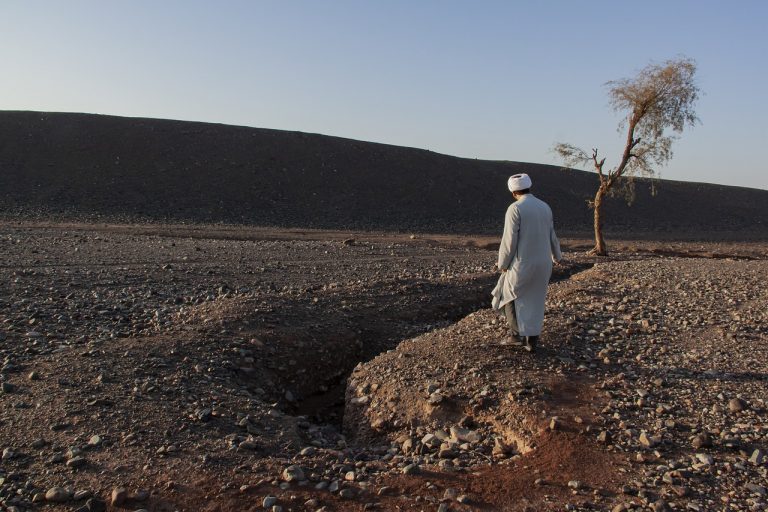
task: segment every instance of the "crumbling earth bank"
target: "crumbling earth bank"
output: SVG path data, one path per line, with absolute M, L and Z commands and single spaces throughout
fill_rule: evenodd
M 364 437 L 390 440 L 405 473 L 412 464 L 473 474 L 479 465 L 498 464 L 492 475 L 501 481 L 526 467 L 528 486 L 513 496 L 500 485 L 494 487 L 489 503 L 516 511 L 522 497 L 530 504 L 538 484 L 547 487 L 547 497 L 539 496 L 535 510 L 545 509 L 547 501 L 608 510 L 651 509 L 656 510 L 765 510 L 766 480 L 768 349 L 768 297 L 763 283 L 768 274 L 766 261 L 722 261 L 669 258 L 640 261 L 609 261 L 550 287 L 543 347 L 535 357 L 504 343 L 504 323 L 489 311 L 478 312 L 445 329 L 424 334 L 355 369 L 348 383 L 346 428 Z M 570 457 L 590 460 L 589 474 L 561 471 Z M 562 456 L 555 467 L 536 466 L 554 444 Z

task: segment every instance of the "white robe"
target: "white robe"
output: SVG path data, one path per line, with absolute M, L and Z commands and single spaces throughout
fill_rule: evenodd
M 510 205 L 506 212 L 504 232 L 501 241 L 497 263 L 499 268 L 508 270 L 502 273 L 496 286 L 492 292 L 492 305 L 495 310 L 499 310 L 513 300 L 520 336 L 537 336 L 541 333 L 544 316 L 545 301 L 548 283 L 551 275 L 553 261 L 559 261 L 562 257 L 558 240 L 554 230 L 552 213 L 549 205 L 528 193 Z

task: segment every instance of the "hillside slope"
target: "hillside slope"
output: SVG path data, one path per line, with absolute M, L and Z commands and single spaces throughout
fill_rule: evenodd
M 517 172 L 528 172 L 533 178 L 536 194 L 551 204 L 559 231 L 590 231 L 591 215 L 585 202 L 594 193 L 595 175 L 546 165 L 464 159 L 421 150 L 313 134 L 190 122 L 78 114 L 0 111 L 0 216 L 18 218 L 33 217 L 125 221 L 220 222 L 270 226 L 355 229 L 412 230 L 435 232 L 497 232 L 510 199 L 505 178 Z M 638 185 L 638 200 L 630 208 L 617 198 L 607 205 L 608 231 L 698 233 L 736 231 L 763 236 L 768 230 L 768 191 L 662 180 L 656 197 L 651 197 L 647 182 Z

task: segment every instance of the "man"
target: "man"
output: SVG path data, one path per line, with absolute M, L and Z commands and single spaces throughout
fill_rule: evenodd
M 503 310 L 510 328 L 513 342 L 522 343 L 528 352 L 534 352 L 542 328 L 547 287 L 551 275 L 553 262 L 559 262 L 562 258 L 559 243 L 553 227 L 553 217 L 550 207 L 530 193 L 532 183 L 528 174 L 517 174 L 509 178 L 508 186 L 515 200 L 507 209 L 504 230 L 499 250 L 497 266 L 501 273 L 498 283 L 492 292 L 492 305 L 495 310 Z

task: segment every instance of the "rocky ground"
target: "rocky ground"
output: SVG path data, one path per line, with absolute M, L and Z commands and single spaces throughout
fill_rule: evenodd
M 565 240 L 567 263 L 555 271 L 541 347 L 533 356 L 508 343 L 502 321 L 486 307 L 493 282 L 494 239 L 199 227 L 9 224 L 0 225 L 0 508 L 7 510 L 478 510 L 765 510 L 768 439 L 766 289 L 768 244 L 616 242 L 614 256 L 597 261 L 584 255 L 585 241 Z

